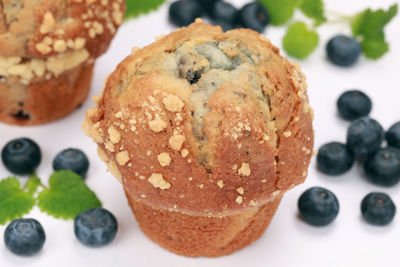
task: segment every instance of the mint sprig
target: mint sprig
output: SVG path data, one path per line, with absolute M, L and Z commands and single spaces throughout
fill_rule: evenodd
M 286 34 L 283 39 L 283 46 L 285 50 L 289 54 L 294 57 L 301 59 L 307 58 L 318 45 L 319 38 L 318 34 L 314 31 L 308 29 L 306 24 L 302 22 L 294 22 L 288 29 Z
M 256 0 L 265 6 L 268 11 L 270 15 L 270 21 L 272 25 L 281 25 L 289 21 L 292 17 L 296 8 L 298 8 L 302 2 L 302 0 Z
M 382 9 L 379 9 L 375 11 L 368 9 L 356 15 L 354 20 L 352 21 L 351 26 L 353 35 L 358 38 L 361 42 L 362 49 L 366 57 L 374 59 L 377 59 L 384 55 L 389 49 L 389 45 L 385 39 L 384 28 L 397 14 L 398 10 L 398 5 L 394 4 L 386 11 Z
M 134 0 L 128 0 L 130 1 L 126 1 L 126 18 L 133 18 L 138 16 L 139 15 L 144 14 L 156 9 L 166 1 L 167 0 L 138 0 L 132 1 Z
M 49 183 L 49 187 L 38 194 L 38 205 L 41 210 L 57 218 L 72 219 L 81 212 L 88 209 L 101 206 L 101 203 L 93 191 L 90 190 L 79 175 L 69 170 L 62 170 L 53 173 L 50 177 Z
M 298 22 L 290 23 L 286 34 L 283 39 L 283 47 L 289 55 L 300 59 L 304 59 L 314 51 L 317 46 L 316 43 L 318 33 L 315 28 L 323 24 L 333 22 L 327 18 L 323 0 L 257 0 L 267 8 L 271 18 L 271 24 L 276 25 L 281 25 L 289 22 L 293 16 L 294 12 L 298 9 L 308 17 L 314 20 L 314 29 L 308 30 L 306 24 L 299 24 Z M 349 24 L 352 30 L 353 36 L 361 43 L 362 51 L 367 58 L 376 59 L 382 57 L 385 53 L 389 51 L 389 45 L 385 38 L 384 27 L 397 15 L 398 5 L 394 4 L 387 10 L 379 9 L 374 11 L 369 8 L 353 16 L 338 16 L 335 20 L 335 22 L 341 21 Z
M 21 188 L 19 180 L 15 177 L 10 177 L 0 181 L 0 224 L 4 224 L 8 221 L 20 217 L 29 212 L 34 207 L 35 203 L 35 199 L 33 195 L 34 194 L 32 185 L 31 187 L 30 185 L 27 191 Z
M 19 180 L 15 177 L 11 177 L 0 180 L 0 225 L 20 217 L 30 212 L 36 203 L 42 211 L 57 218 L 72 219 L 81 212 L 90 208 L 101 206 L 101 203 L 94 192 L 90 190 L 79 175 L 69 170 L 61 170 L 53 173 L 50 177 L 48 188 L 42 184 L 41 179 L 34 174 L 29 177 L 25 185 L 22 188 Z M 39 189 L 43 190 L 36 194 Z

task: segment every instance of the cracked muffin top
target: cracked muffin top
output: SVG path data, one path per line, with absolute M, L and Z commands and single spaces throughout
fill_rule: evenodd
M 19 77 L 23 83 L 28 83 L 32 80 L 42 79 L 49 74 L 57 76 L 64 71 L 71 69 L 85 62 L 91 62 L 106 51 L 113 36 L 124 18 L 125 0 L 0 0 L 0 75 L 4 77 L 13 76 Z
M 280 56 L 279 49 L 275 47 L 263 36 L 251 30 L 239 29 L 223 33 L 220 27 L 209 25 L 197 20 L 193 25 L 175 31 L 143 49 L 134 48 L 131 55 L 126 58 L 108 78 L 103 94 L 97 101 L 96 107 L 89 110 L 83 128 L 99 145 L 99 155 L 108 165 L 110 171 L 123 183 L 125 189 L 137 199 L 156 208 L 164 208 L 190 214 L 217 216 L 264 204 L 305 179 L 313 147 L 312 112 L 308 102 L 305 80 L 298 67 Z

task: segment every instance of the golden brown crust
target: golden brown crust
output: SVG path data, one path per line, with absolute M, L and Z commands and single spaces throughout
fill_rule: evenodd
M 108 78 L 103 95 L 96 108 L 89 111 L 85 126 L 86 131 L 98 144 L 104 159 L 115 176 L 122 180 L 125 189 L 136 201 L 161 209 L 168 209 L 195 216 L 215 214 L 223 215 L 238 213 L 264 204 L 304 180 L 313 149 L 312 112 L 307 99 L 305 79 L 297 67 L 279 55 L 279 50 L 262 36 L 250 30 L 240 29 L 223 33 L 219 27 L 198 22 L 177 31 L 140 50 L 134 49 L 133 54 L 126 58 Z M 193 97 L 200 85 L 192 84 L 180 76 L 180 52 L 193 48 L 210 41 L 216 43 L 226 54 L 233 53 L 237 47 L 246 52 L 253 63 L 244 63 L 230 71 L 219 71 L 220 76 L 231 75 L 211 94 L 206 103 L 209 109 L 203 119 L 201 133 L 207 137 L 206 142 L 196 135 L 196 118 L 192 117 L 196 107 Z M 203 76 L 210 75 L 217 70 L 208 67 L 208 62 L 197 57 L 195 62 L 211 69 Z M 158 157 L 161 153 L 168 153 L 170 160 L 169 164 L 160 164 Z M 129 156 L 122 163 L 117 160 L 121 152 Z
M 90 88 L 93 71 L 93 64 L 86 66 L 80 66 L 57 77 L 47 80 L 30 83 L 29 85 L 24 85 L 18 82 L 9 84 L 0 82 L 0 120 L 9 124 L 24 125 L 35 125 L 50 122 L 56 120 L 65 116 L 78 107 L 86 98 Z
M 269 224 L 280 202 L 281 196 L 277 196 L 274 200 L 259 207 L 255 207 L 245 212 L 239 214 L 220 217 L 194 216 L 185 215 L 178 212 L 171 212 L 154 208 L 140 202 L 135 201 L 133 197 L 126 191 L 127 198 L 141 229 L 151 239 L 166 249 L 178 254 L 191 257 L 203 256 L 210 257 L 216 257 L 230 254 L 248 245 L 257 239 L 262 235 Z

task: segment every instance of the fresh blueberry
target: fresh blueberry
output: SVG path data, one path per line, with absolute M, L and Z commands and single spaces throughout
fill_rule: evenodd
M 222 1 L 220 0 L 197 0 L 197 1 L 203 8 L 204 12 L 208 15 L 210 15 L 211 11 L 216 3 L 217 2 Z
M 379 149 L 384 138 L 384 131 L 381 125 L 375 120 L 368 117 L 361 117 L 361 118 L 354 120 L 350 125 L 347 132 L 347 144 L 350 149 L 356 156 L 363 157 L 373 154 Z
M 318 187 L 313 187 L 303 192 L 298 201 L 298 207 L 300 215 L 304 221 L 312 225 L 317 226 L 323 226 L 327 225 L 333 221 L 337 216 L 339 212 L 339 203 L 335 195 L 330 191 L 324 188 Z
M 361 204 L 361 211 L 364 219 L 369 223 L 375 225 L 379 225 L 381 226 L 389 224 L 393 219 L 395 215 L 396 211 L 396 206 L 388 195 L 384 193 L 374 192 L 364 197 Z
M 352 166 L 354 164 L 355 158 L 354 154 L 348 149 L 346 145 L 338 142 L 332 142 L 325 144 L 319 148 L 317 158 L 317 166 L 320 171 L 326 174 L 331 175 L 339 175 L 344 173 L 348 171 Z
M 41 159 L 41 152 L 39 147 L 33 140 L 26 138 L 19 138 L 11 141 L 6 144 L 2 151 L 2 160 L 6 168 L 11 172 L 18 175 L 26 175 L 31 173 L 37 168 L 40 163 Z
M 400 149 L 390 147 L 379 149 L 376 153 L 372 155 L 365 161 L 364 165 L 364 169 L 366 174 L 370 181 L 376 184 L 386 186 L 391 186 L 399 182 L 400 178 Z
M 34 219 L 16 219 L 9 224 L 5 230 L 4 234 L 4 238 L 5 246 L 12 252 L 18 255 L 25 256 L 30 256 L 35 254 L 39 252 L 43 246 L 46 238 L 45 233 L 40 223 Z
M 268 12 L 263 5 L 257 2 L 250 2 L 242 7 L 239 11 L 238 13 L 237 20 L 238 24 L 245 28 L 249 28 L 259 32 L 261 33 L 263 32 L 270 21 L 270 17 Z
M 235 24 L 231 22 L 223 20 L 218 19 L 214 19 L 213 21 L 212 19 L 212 24 L 215 25 L 217 25 L 221 27 L 225 32 L 236 28 Z
M 228 22 L 232 24 L 233 26 L 234 21 L 235 21 L 238 10 L 231 4 L 227 2 L 223 1 L 217 1 L 213 7 L 210 14 L 210 18 L 214 20 L 216 20 Z
M 341 117 L 347 120 L 353 120 L 365 116 L 369 114 L 372 108 L 372 101 L 367 95 L 362 92 L 358 90 L 350 90 L 343 93 L 339 98 L 337 102 L 337 106 L 339 113 Z
M 74 228 L 75 234 L 78 240 L 83 244 L 87 246 L 94 247 L 98 247 L 106 245 L 110 243 L 114 238 L 116 234 L 118 226 L 117 221 L 113 214 L 102 208 L 98 207 L 96 208 L 90 209 L 82 212 L 75 217 Z
M 386 138 L 388 145 L 393 147 L 400 148 L 400 121 L 391 126 L 386 134 Z
M 58 170 L 71 170 L 83 177 L 85 177 L 86 174 L 89 167 L 89 162 L 87 157 L 84 152 L 78 149 L 70 148 L 68 148 L 58 153 L 53 161 L 53 169 L 57 171 Z
M 343 35 L 338 35 L 329 40 L 326 47 L 328 58 L 332 63 L 336 65 L 345 67 L 353 65 L 358 59 L 360 55 L 361 51 L 361 45 L 354 38 Z
M 191 23 L 197 18 L 202 16 L 203 12 L 203 8 L 201 4 L 199 4 L 199 2 L 195 0 L 179 0 L 172 3 L 169 8 L 169 18 L 171 22 L 177 26 L 181 27 L 183 26 L 187 26 Z

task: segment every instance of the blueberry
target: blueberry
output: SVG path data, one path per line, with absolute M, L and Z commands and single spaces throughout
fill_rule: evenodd
M 58 153 L 53 161 L 53 169 L 57 171 L 58 170 L 71 170 L 83 177 L 85 177 L 86 174 L 89 167 L 89 162 L 87 157 L 84 152 L 78 149 L 70 148 L 68 148 Z
M 270 17 L 268 12 L 263 5 L 257 2 L 252 2 L 245 5 L 239 10 L 237 18 L 237 22 L 243 27 L 252 29 L 261 33 L 263 32 L 270 21 Z
M 348 149 L 346 145 L 338 142 L 332 142 L 325 144 L 319 148 L 317 158 L 317 166 L 320 171 L 326 174 L 331 175 L 339 175 L 344 173 L 348 171 L 352 166 L 354 164 L 355 158 L 354 154 Z
M 381 125 L 375 120 L 368 117 L 361 117 L 361 118 L 354 120 L 350 125 L 347 132 L 347 144 L 350 149 L 355 155 L 363 158 L 374 153 L 379 149 L 384 138 L 384 131 Z
M 197 0 L 197 1 L 203 8 L 204 12 L 208 14 L 209 15 L 214 6 L 217 2 L 222 1 L 220 0 Z
M 98 247 L 106 245 L 110 243 L 114 238 L 116 234 L 118 226 L 117 221 L 113 214 L 103 208 L 97 207 L 84 211 L 77 215 L 75 219 L 74 225 L 74 229 L 75 235 L 79 241 L 83 244 L 87 246 L 94 247 Z
M 400 178 L 400 149 L 390 147 L 378 149 L 377 153 L 372 155 L 365 161 L 364 166 L 365 173 L 371 182 L 380 185 L 387 186 L 391 186 L 399 182 Z
M 46 238 L 45 233 L 40 223 L 34 219 L 16 219 L 9 224 L 5 230 L 4 234 L 4 238 L 5 246 L 12 252 L 18 255 L 25 256 L 30 256 L 35 254 L 39 252 L 43 246 Z
M 361 51 L 361 46 L 354 38 L 343 35 L 338 35 L 329 40 L 326 47 L 328 58 L 332 63 L 336 65 L 345 67 L 353 65 L 358 59 L 360 55 Z
M 6 144 L 2 151 L 2 160 L 6 168 L 11 172 L 18 175 L 26 175 L 31 173 L 37 168 L 40 163 L 41 159 L 41 152 L 39 147 L 33 140 L 26 138 L 19 138 L 11 141 Z
M 391 126 L 386 134 L 386 139 L 389 146 L 394 146 L 392 147 L 400 148 L 400 121 Z
M 350 90 L 343 93 L 339 98 L 337 102 L 337 106 L 339 113 L 341 117 L 347 120 L 353 120 L 365 116 L 369 114 L 372 108 L 372 104 L 371 100 L 367 95 L 362 92 L 358 90 Z
M 236 28 L 236 25 L 232 22 L 227 21 L 218 19 L 214 19 L 213 21 L 212 19 L 212 24 L 215 25 L 217 25 L 221 27 L 225 32 Z
M 233 25 L 234 21 L 235 21 L 238 10 L 231 4 L 227 2 L 223 1 L 217 1 L 213 7 L 210 14 L 210 18 L 214 20 L 224 21 L 229 22 Z
M 361 211 L 364 219 L 369 223 L 375 225 L 379 225 L 381 226 L 389 224 L 393 219 L 395 215 L 396 211 L 396 206 L 388 195 L 384 193 L 374 192 L 364 197 L 361 204 Z
M 323 226 L 327 225 L 333 221 L 337 216 L 339 212 L 339 203 L 335 195 L 330 191 L 324 188 L 318 187 L 313 187 L 303 192 L 298 201 L 298 208 L 301 216 L 304 221 L 312 225 L 317 226 Z
M 195 0 L 179 0 L 172 3 L 169 8 L 169 18 L 171 22 L 177 26 L 181 27 L 183 26 L 187 26 L 194 21 L 197 17 L 201 17 L 203 13 L 203 8 L 201 4 L 199 4 L 199 2 Z

